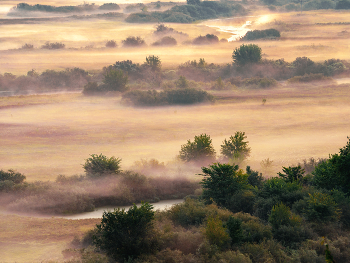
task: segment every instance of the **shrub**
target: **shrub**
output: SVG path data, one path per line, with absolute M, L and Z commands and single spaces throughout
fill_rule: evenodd
M 231 239 L 231 244 L 238 244 L 243 240 L 243 236 L 242 221 L 239 219 L 232 216 L 230 216 L 225 225 Z
M 350 9 L 350 1 L 346 0 L 341 0 L 337 2 L 335 9 Z
M 230 136 L 229 140 L 224 140 L 222 145 L 221 146 L 221 154 L 228 158 L 233 162 L 238 161 L 236 162 L 240 162 L 249 157 L 251 149 L 248 146 L 249 141 L 244 141 L 247 137 L 244 132 L 238 131 L 236 132 L 235 132 L 234 136 Z
M 298 182 L 302 181 L 305 170 L 300 167 L 302 166 L 299 165 L 294 167 L 289 166 L 288 168 L 286 167 L 282 167 L 282 169 L 284 173 L 279 172 L 278 175 L 282 178 L 287 182 Z
M 319 222 L 323 222 L 338 221 L 341 217 L 341 211 L 338 206 L 334 200 L 330 195 L 319 192 L 315 192 L 317 193 L 309 194 L 309 198 L 306 198 L 306 202 L 307 206 L 304 210 L 304 214 L 309 221 Z
M 177 44 L 177 43 L 176 39 L 170 36 L 166 36 L 157 41 L 152 44 L 154 46 L 176 46 Z
M 26 178 L 25 176 L 20 173 L 16 172 L 12 170 L 8 170 L 7 172 L 2 170 L 0 170 L 0 192 L 3 191 L 7 191 L 18 190 L 26 186 L 23 184 Z
M 261 52 L 262 52 L 260 47 L 254 44 L 251 44 L 245 45 L 244 44 L 237 48 L 233 51 L 232 57 L 234 63 L 240 66 L 242 66 L 249 63 L 256 63 L 260 61 L 261 59 Z
M 278 30 L 274 29 L 267 29 L 265 30 L 258 30 L 248 31 L 241 39 L 241 41 L 248 40 L 264 39 L 265 38 L 278 38 L 280 37 L 280 33 Z
M 215 159 L 215 151 L 212 144 L 212 140 L 211 140 L 209 135 L 203 134 L 194 137 L 194 141 L 192 143 L 189 139 L 186 144 L 182 145 L 181 148 L 179 155 L 179 158 L 184 161 L 188 162 L 192 161 L 211 160 Z
M 220 249 L 224 249 L 228 245 L 230 238 L 230 237 L 225 228 L 222 221 L 220 220 L 218 216 L 214 218 L 208 218 L 208 220 L 205 229 L 205 235 L 208 240 L 210 244 L 215 245 Z
M 216 35 L 210 34 L 205 35 L 207 36 L 200 36 L 196 38 L 192 41 L 192 44 L 197 45 L 203 45 L 219 43 L 219 39 Z
M 231 197 L 240 190 L 246 189 L 248 186 L 247 174 L 243 174 L 243 171 L 238 169 L 237 165 L 234 166 L 229 164 L 224 164 L 216 163 L 207 167 L 202 167 L 203 176 L 204 176 L 201 183 L 203 188 L 203 198 L 206 202 L 210 202 L 215 201 L 219 206 L 228 207 Z
M 178 80 L 175 81 L 175 84 L 177 88 L 188 88 L 189 86 L 189 81 L 186 79 L 187 78 L 181 75 Z
M 53 43 L 47 42 L 45 44 L 41 46 L 41 49 L 63 49 L 65 48 L 65 44 L 57 42 Z
M 105 84 L 105 89 L 111 91 L 116 91 L 123 92 L 129 89 L 128 88 L 126 85 L 128 82 L 128 75 L 121 70 L 115 69 L 109 69 L 104 75 L 103 83 Z
M 154 55 L 146 57 L 146 60 L 145 65 L 151 68 L 152 71 L 160 71 L 161 69 L 161 61 L 158 56 L 155 56 Z
M 140 37 L 128 37 L 124 40 L 122 40 L 123 46 L 126 47 L 141 47 L 146 45 L 144 40 Z
M 98 177 L 106 175 L 115 174 L 117 174 L 121 172 L 120 167 L 121 158 L 116 158 L 113 156 L 109 158 L 101 154 L 99 155 L 95 154 L 91 154 L 91 157 L 85 160 L 85 164 L 83 166 L 87 176 L 92 177 Z
M 248 176 L 248 181 L 250 185 L 255 186 L 259 188 L 261 188 L 263 184 L 264 178 L 263 179 L 262 174 L 257 171 L 252 170 L 249 165 L 248 167 L 247 165 L 246 169 L 246 173 Z
M 108 48 L 113 48 L 117 47 L 117 44 L 115 40 L 110 40 L 106 42 L 105 46 Z
M 94 95 L 101 94 L 105 92 L 107 92 L 106 91 L 103 86 L 100 86 L 96 83 L 98 82 L 88 82 L 84 87 L 83 91 L 82 92 L 83 94 L 88 96 L 90 95 Z
M 114 3 L 104 3 L 103 5 L 99 6 L 99 9 L 102 10 L 119 10 L 120 8 L 120 6 L 118 4 Z
M 350 138 L 348 137 L 347 145 L 340 149 L 339 154 L 335 154 L 331 155 L 329 159 L 322 162 L 315 167 L 313 183 L 319 188 L 329 189 L 327 190 L 338 189 L 349 195 L 350 191 L 350 178 L 349 174 L 350 168 Z
M 281 226 L 299 226 L 301 223 L 301 219 L 300 217 L 295 215 L 291 212 L 289 207 L 285 206 L 283 203 L 279 203 L 272 208 L 269 218 L 269 222 L 272 226 L 274 230 L 279 228 Z
M 188 198 L 186 198 L 184 203 L 174 205 L 169 209 L 167 213 L 172 221 L 177 224 L 182 225 L 180 226 L 187 227 L 193 225 L 194 225 L 198 226 L 202 224 L 204 219 L 205 219 L 207 210 L 205 206 L 202 202 Z
M 328 77 L 325 77 L 323 73 L 319 73 L 315 74 L 311 73 L 310 74 L 306 74 L 302 76 L 295 76 L 289 79 L 288 78 L 288 82 L 293 83 L 302 83 L 317 81 L 332 81 L 332 78 Z
M 146 254 L 154 252 L 156 248 L 155 244 L 150 235 L 153 228 L 154 211 L 152 211 L 153 206 L 148 203 L 143 203 L 139 208 L 135 205 L 126 212 L 123 210 L 117 209 L 112 212 L 104 212 L 102 217 L 101 224 L 96 226 L 97 232 L 93 238 L 95 245 L 108 253 L 106 254 L 117 260 L 124 259 L 135 258 L 142 254 Z
M 25 43 L 21 48 L 21 49 L 28 50 L 34 49 L 34 46 L 31 44 Z

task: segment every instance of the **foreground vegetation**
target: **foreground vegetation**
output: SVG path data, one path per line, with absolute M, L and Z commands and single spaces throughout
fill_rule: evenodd
M 139 207 L 133 206 L 127 211 L 118 209 L 113 212 L 105 212 L 100 224 L 81 239 L 74 240 L 75 247 L 64 252 L 72 257 L 70 262 L 88 262 L 92 260 L 105 263 L 108 259 L 117 262 L 208 262 L 346 262 L 350 260 L 349 240 L 350 202 L 347 188 L 342 187 L 347 184 L 348 170 L 342 169 L 349 165 L 350 147 L 350 138 L 347 144 L 339 153 L 331 155 L 328 159 L 316 161 L 311 159 L 303 164 L 293 167 L 284 167 L 277 177 L 266 179 L 248 167 L 243 171 L 235 165 L 216 163 L 202 168 L 202 194 L 194 196 L 187 197 L 184 203 L 176 205 L 167 211 L 153 211 L 150 204 L 144 203 Z M 326 177 L 331 172 L 337 179 Z
M 79 211 L 83 204 L 89 205 L 89 197 L 96 206 L 136 202 L 143 200 L 156 201 L 152 198 L 171 198 L 168 193 L 177 194 L 176 198 L 180 197 L 179 192 L 187 196 L 184 203 L 176 205 L 166 211 L 154 211 L 149 203 L 144 203 L 139 207 L 133 206 L 127 211 L 118 209 L 113 212 L 105 212 L 101 221 L 96 228 L 74 238 L 69 248 L 63 251 L 67 262 L 162 262 L 166 260 L 174 262 L 265 262 L 347 262 L 350 258 L 349 244 L 350 236 L 350 205 L 348 181 L 350 150 L 350 138 L 345 146 L 327 159 L 317 160 L 311 159 L 296 166 L 283 167 L 277 176 L 266 179 L 257 171 L 252 170 L 248 165 L 244 171 L 231 161 L 240 162 L 249 155 L 250 149 L 244 132 L 237 132 L 221 144 L 221 154 L 228 158 L 228 162 L 217 162 L 215 152 L 209 135 L 203 134 L 183 145 L 179 153 L 184 161 L 197 163 L 201 158 L 208 158 L 215 162 L 202 168 L 202 179 L 199 183 L 176 179 L 152 178 L 130 171 L 121 171 L 121 159 L 94 154 L 85 161 L 84 168 L 87 176 L 75 176 L 71 177 L 59 176 L 54 184 L 41 184 L 41 189 L 35 188 L 35 184 L 25 184 L 24 176 L 13 171 L 1 171 L 2 199 L 12 203 L 8 208 L 23 210 L 26 206 L 29 211 L 39 211 L 32 204 L 41 205 L 45 212 L 49 211 L 57 213 Z M 165 169 L 165 165 L 154 160 L 149 162 L 139 162 L 138 166 L 146 170 Z M 61 200 L 61 205 L 57 203 L 43 204 L 43 201 Z M 12 199 L 9 194 L 16 194 L 20 201 Z M 78 189 L 86 189 L 85 194 L 79 193 Z M 63 205 L 65 210 L 58 211 Z M 101 190 L 98 195 L 96 188 Z M 74 191 L 68 189 L 74 186 Z

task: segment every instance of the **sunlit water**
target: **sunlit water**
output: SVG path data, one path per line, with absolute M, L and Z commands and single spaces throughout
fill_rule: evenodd
M 219 31 L 229 33 L 233 35 L 229 38 L 228 39 L 229 42 L 238 40 L 242 37 L 249 31 L 252 31 L 247 27 L 251 25 L 251 21 L 245 21 L 247 22 L 243 25 L 239 27 L 231 26 L 214 26 L 208 25 L 208 27 L 212 27 L 218 29 Z
M 80 219 L 97 218 L 101 218 L 104 212 L 107 211 L 112 211 L 116 208 L 118 208 L 127 210 L 132 206 L 126 206 L 114 207 L 111 206 L 107 207 L 102 207 L 95 210 L 95 211 L 77 214 L 73 215 L 65 216 L 57 216 L 59 217 L 67 219 Z M 161 210 L 161 211 L 169 209 L 172 206 L 181 203 L 185 200 L 181 199 L 177 199 L 175 200 L 163 200 L 156 203 L 152 203 L 154 211 L 155 210 Z M 138 208 L 141 204 L 137 204 Z

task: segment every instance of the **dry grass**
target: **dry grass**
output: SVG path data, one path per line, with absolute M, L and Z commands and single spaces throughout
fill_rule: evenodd
M 0 214 L 0 219 L 1 223 L 0 228 L 0 242 L 1 262 L 39 262 L 51 260 L 62 261 L 63 257 L 61 251 L 67 248 L 69 243 L 76 236 L 81 238 L 86 231 L 92 229 L 101 219 L 68 220 L 66 219 L 52 218 L 48 219 L 42 218 L 22 217 L 14 215 L 6 215 Z
M 178 39 L 178 46 L 170 48 L 162 48 L 150 46 L 139 49 L 126 49 L 121 47 L 121 41 L 130 35 L 139 36 L 145 39 L 148 46 L 158 39 L 151 34 L 155 29 L 156 24 L 129 24 L 122 21 L 86 20 L 78 20 L 62 22 L 52 22 L 37 24 L 34 30 L 31 24 L 17 25 L 2 25 L 2 44 L 0 54 L 5 62 L 0 65 L 0 73 L 11 72 L 15 74 L 23 74 L 35 67 L 39 72 L 48 69 L 63 69 L 69 67 L 81 67 L 85 69 L 98 69 L 118 61 L 130 59 L 134 62 L 143 63 L 146 56 L 153 54 L 160 57 L 164 66 L 168 67 L 203 57 L 210 63 L 230 63 L 232 51 L 242 43 L 238 41 L 210 46 L 194 46 L 182 44 L 184 38 Z M 297 57 L 306 56 L 317 62 L 332 58 L 350 59 L 350 52 L 348 42 L 350 27 L 349 11 L 320 10 L 305 12 L 301 15 L 293 12 L 280 14 L 262 14 L 263 11 L 255 12 L 252 17 L 208 21 L 191 24 L 166 24 L 177 30 L 188 34 L 190 39 L 207 34 L 215 34 L 222 38 L 229 38 L 230 34 L 219 30 L 218 26 L 242 26 L 247 19 L 252 21 L 251 29 L 275 28 L 281 31 L 281 40 L 275 41 L 254 41 L 262 48 L 265 58 L 272 59 L 283 58 L 287 61 L 292 61 Z M 66 50 L 47 50 L 37 49 L 47 41 L 66 43 Z M 19 48 L 26 43 L 32 43 L 36 49 L 29 51 L 7 50 L 8 49 Z M 106 40 L 115 39 L 120 47 L 113 49 L 104 48 Z M 91 49 L 83 48 L 91 45 L 95 47 Z
M 121 106 L 118 97 L 104 98 L 90 98 L 75 94 L 61 95 L 45 95 L 48 103 L 35 105 L 26 97 L 12 97 L 12 104 L 20 103 L 21 107 L 2 108 L 0 116 L 2 145 L 0 152 L 0 169 L 14 169 L 26 175 L 28 181 L 39 180 L 54 180 L 58 174 L 70 175 L 83 173 L 82 165 L 89 155 L 102 153 L 107 156 L 114 156 L 122 158 L 122 169 L 126 169 L 138 160 L 155 158 L 164 163 L 173 161 L 181 146 L 196 135 L 203 133 L 211 135 L 215 149 L 219 154 L 221 142 L 237 131 L 245 131 L 252 149 L 251 157 L 246 163 L 259 171 L 261 160 L 268 158 L 274 161 L 275 172 L 280 171 L 281 166 L 291 165 L 310 157 L 319 158 L 327 157 L 329 153 L 334 153 L 345 144 L 350 125 L 345 121 L 350 112 L 348 86 L 288 86 L 283 88 L 258 91 L 254 90 L 223 92 L 215 93 L 222 98 L 215 104 L 184 107 L 134 108 Z M 266 104 L 262 105 L 262 98 L 267 98 Z M 38 96 L 39 101 L 44 99 Z

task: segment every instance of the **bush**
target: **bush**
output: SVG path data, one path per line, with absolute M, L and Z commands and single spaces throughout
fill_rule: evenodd
M 215 158 L 215 151 L 212 144 L 212 140 L 211 140 L 209 135 L 203 134 L 194 137 L 194 141 L 192 142 L 188 139 L 187 143 L 181 146 L 181 149 L 179 154 L 179 158 L 184 161 L 188 162 L 193 161 L 214 160 Z
M 328 77 L 325 77 L 323 73 L 319 73 L 315 74 L 311 73 L 310 74 L 306 74 L 302 76 L 296 76 L 289 79 L 288 78 L 288 82 L 293 83 L 304 83 L 316 81 L 332 81 L 332 78 Z
M 313 183 L 319 188 L 329 189 L 327 190 L 338 189 L 349 195 L 350 191 L 350 177 L 349 173 L 350 169 L 350 138 L 348 137 L 347 145 L 340 149 L 339 154 L 335 154 L 331 155 L 329 159 L 322 162 L 315 167 Z
M 45 44 L 41 46 L 41 49 L 51 49 L 49 50 L 56 49 L 63 49 L 65 48 L 65 44 L 57 42 L 53 43 L 47 42 Z
M 203 45 L 219 43 L 219 39 L 216 35 L 210 34 L 205 35 L 207 36 L 200 36 L 196 38 L 192 41 L 192 44 L 197 45 Z
M 160 71 L 161 69 L 161 61 L 158 56 L 151 55 L 147 57 L 146 56 L 146 61 L 144 65 L 146 65 L 146 66 L 151 68 L 152 71 Z
M 157 41 L 152 44 L 154 46 L 176 46 L 177 44 L 177 43 L 176 39 L 170 36 L 166 36 Z
M 306 198 L 306 207 L 304 210 L 304 214 L 309 221 L 320 222 L 325 222 L 338 221 L 341 217 L 341 211 L 338 206 L 334 200 L 330 195 L 319 192 L 315 192 L 317 193 L 309 194 L 309 198 Z
M 167 214 L 168 214 L 170 219 L 175 223 L 180 225 L 184 227 L 188 227 L 192 225 L 198 226 L 202 224 L 206 216 L 207 210 L 205 206 L 202 202 L 188 198 L 186 198 L 184 203 L 174 205 L 168 210 Z
M 109 69 L 104 75 L 103 84 L 104 82 L 105 87 L 102 87 L 108 91 L 115 91 L 124 92 L 128 90 L 128 88 L 126 85 L 128 82 L 128 75 L 121 70 L 115 69 Z
M 244 44 L 237 48 L 233 51 L 232 57 L 234 63 L 240 66 L 242 66 L 249 63 L 256 63 L 260 61 L 261 59 L 261 52 L 262 52 L 260 47 L 254 44 L 251 44 L 245 45 Z
M 251 149 L 248 146 L 249 141 L 244 141 L 247 137 L 245 134 L 245 132 L 237 131 L 234 136 L 230 136 L 229 140 L 224 140 L 222 145 L 221 146 L 221 154 L 232 161 L 233 162 L 240 162 L 249 157 Z
M 202 195 L 204 200 L 209 203 L 213 201 L 217 203 L 219 206 L 228 207 L 231 197 L 238 191 L 246 189 L 248 186 L 247 174 L 243 174 L 243 170 L 239 170 L 237 165 L 234 166 L 229 164 L 224 164 L 216 163 L 207 167 L 202 167 L 203 176 L 204 176 L 201 183 L 203 188 L 203 193 Z
M 121 172 L 120 167 L 121 158 L 116 158 L 113 156 L 109 158 L 101 154 L 99 155 L 95 154 L 91 154 L 91 157 L 85 160 L 85 164 L 83 166 L 87 176 L 92 177 L 98 177 L 106 175 L 117 174 Z
M 205 229 L 205 235 L 211 245 L 215 245 L 216 246 L 220 249 L 224 249 L 228 244 L 230 240 L 230 237 L 225 228 L 222 221 L 220 220 L 218 216 L 214 218 L 208 218 L 208 220 Z
M 122 40 L 123 46 L 124 47 L 141 47 L 146 45 L 145 41 L 140 37 L 128 37 L 124 40 Z
M 7 172 L 2 170 L 0 170 L 0 192 L 3 191 L 9 191 L 18 190 L 26 186 L 23 184 L 26 178 L 25 176 L 20 173 L 16 172 L 12 170 L 8 170 Z
M 120 6 L 118 4 L 114 3 L 104 3 L 103 5 L 99 6 L 99 9 L 102 10 L 119 10 L 120 8 Z
M 243 41 L 247 41 L 259 39 L 272 38 L 278 38 L 280 37 L 280 33 L 278 30 L 274 29 L 267 29 L 265 30 L 257 30 L 249 31 L 239 40 Z
M 225 225 L 231 239 L 231 244 L 238 244 L 243 240 L 243 236 L 242 221 L 239 219 L 232 216 L 230 216 Z
M 103 86 L 98 86 L 97 82 L 88 82 L 84 87 L 82 93 L 87 96 L 92 95 L 96 95 L 101 94 L 107 91 L 103 88 Z
M 286 167 L 282 167 L 282 169 L 284 173 L 279 172 L 278 175 L 282 178 L 287 182 L 298 182 L 302 181 L 305 170 L 300 167 L 302 166 L 299 165 L 294 167 L 289 166 L 288 168 Z
M 112 212 L 104 212 L 102 217 L 101 224 L 96 226 L 97 232 L 93 238 L 95 245 L 105 251 L 111 257 L 116 260 L 127 260 L 131 258 L 135 258 L 142 254 L 148 254 L 156 251 L 155 241 L 151 236 L 151 232 L 153 229 L 154 211 L 152 211 L 153 206 L 148 203 L 143 203 L 139 208 L 135 205 L 126 212 L 123 210 L 117 209 Z
M 106 42 L 105 46 L 108 48 L 113 48 L 117 47 L 117 44 L 115 40 L 110 40 Z
M 272 208 L 269 218 L 269 222 L 272 226 L 274 230 L 278 229 L 281 226 L 299 226 L 301 223 L 301 219 L 300 217 L 295 215 L 291 212 L 289 207 L 285 206 L 283 203 L 279 203 Z
M 20 48 L 26 50 L 30 50 L 34 49 L 34 46 L 31 44 L 26 43 Z
M 350 9 L 350 1 L 346 0 L 341 0 L 337 2 L 335 9 Z

